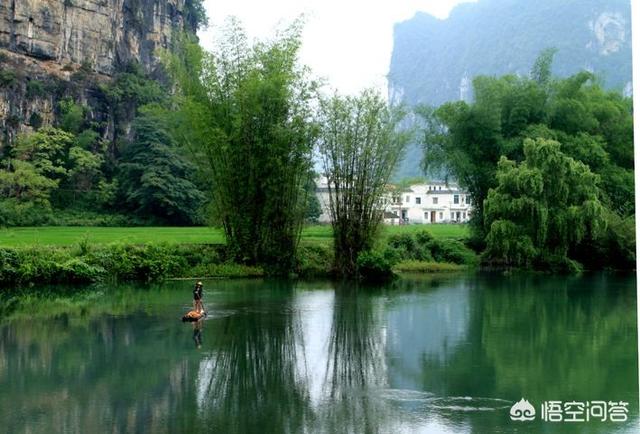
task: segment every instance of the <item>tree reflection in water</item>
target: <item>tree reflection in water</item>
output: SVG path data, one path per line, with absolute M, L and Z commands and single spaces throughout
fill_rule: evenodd
M 326 399 L 320 414 L 322 425 L 319 430 L 331 432 L 375 432 L 384 431 L 384 422 L 388 409 L 381 397 L 386 381 L 384 351 L 384 329 L 381 325 L 384 312 L 384 298 L 370 288 L 349 287 L 344 284 L 336 284 L 331 331 L 328 346 L 328 361 L 324 388 Z
M 311 416 L 311 411 L 304 373 L 299 372 L 297 363 L 301 340 L 300 324 L 292 306 L 294 291 L 293 284 L 289 282 L 273 282 L 270 286 L 268 297 L 254 296 L 248 303 L 245 297 L 237 306 L 232 303 L 217 306 L 224 309 L 237 309 L 234 314 L 223 318 L 210 333 L 213 347 L 213 355 L 201 362 L 198 378 L 198 404 L 208 426 L 221 432 L 232 433 L 272 432 L 276 433 L 301 432 Z M 272 307 L 277 302 L 277 308 Z

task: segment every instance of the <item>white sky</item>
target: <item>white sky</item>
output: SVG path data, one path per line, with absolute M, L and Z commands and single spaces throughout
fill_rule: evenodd
M 205 48 L 211 48 L 214 44 L 216 32 L 227 16 L 234 15 L 240 19 L 251 38 L 263 38 L 272 36 L 278 24 L 287 24 L 303 13 L 306 18 L 301 55 L 301 61 L 312 68 L 314 75 L 326 79 L 329 86 L 343 93 L 355 94 L 363 88 L 375 86 L 386 96 L 386 81 L 392 48 L 394 23 L 411 18 L 418 11 L 424 11 L 444 20 L 456 4 L 474 0 L 293 0 L 204 0 L 210 23 L 210 29 L 199 34 L 201 43 Z

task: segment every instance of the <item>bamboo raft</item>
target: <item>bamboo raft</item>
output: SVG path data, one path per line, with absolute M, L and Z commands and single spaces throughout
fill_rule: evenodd
M 182 317 L 182 322 L 194 322 L 198 321 L 202 319 L 206 316 L 206 312 L 204 311 L 200 311 L 192 310 L 188 312 Z

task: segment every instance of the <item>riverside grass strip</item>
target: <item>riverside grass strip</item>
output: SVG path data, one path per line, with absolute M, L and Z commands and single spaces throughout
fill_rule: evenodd
M 83 243 L 94 244 L 126 243 L 131 244 L 162 243 L 177 244 L 223 244 L 225 240 L 222 230 L 208 227 L 66 227 L 51 226 L 47 227 L 25 227 L 0 229 L 0 247 L 43 246 L 64 246 L 77 245 Z M 383 227 L 382 237 L 385 238 L 393 234 L 404 233 L 413 234 L 422 230 L 427 230 L 436 238 L 462 239 L 468 236 L 468 226 L 460 224 L 438 224 L 434 225 L 419 225 L 387 226 Z M 330 244 L 332 236 L 331 226 L 327 225 L 312 225 L 304 228 L 302 236 L 302 243 L 314 243 Z

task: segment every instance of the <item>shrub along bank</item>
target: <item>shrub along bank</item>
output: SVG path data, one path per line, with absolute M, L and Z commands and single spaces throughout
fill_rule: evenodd
M 41 246 L 0 248 L 0 284 L 59 283 L 79 283 L 114 280 L 121 281 L 151 281 L 172 278 L 219 277 L 256 277 L 269 274 L 261 268 L 232 262 L 231 256 L 223 244 L 171 244 L 163 243 L 94 245 L 85 241 L 73 246 Z M 444 264 L 473 265 L 477 263 L 477 256 L 460 241 L 434 239 L 427 231 L 410 234 L 394 235 L 385 240 L 378 249 L 366 253 L 359 259 L 360 273 L 365 278 L 380 279 L 392 276 L 395 271 L 448 271 L 461 268 Z M 295 274 L 301 277 L 329 277 L 332 273 L 333 254 L 330 244 L 303 241 L 300 246 L 294 270 Z

